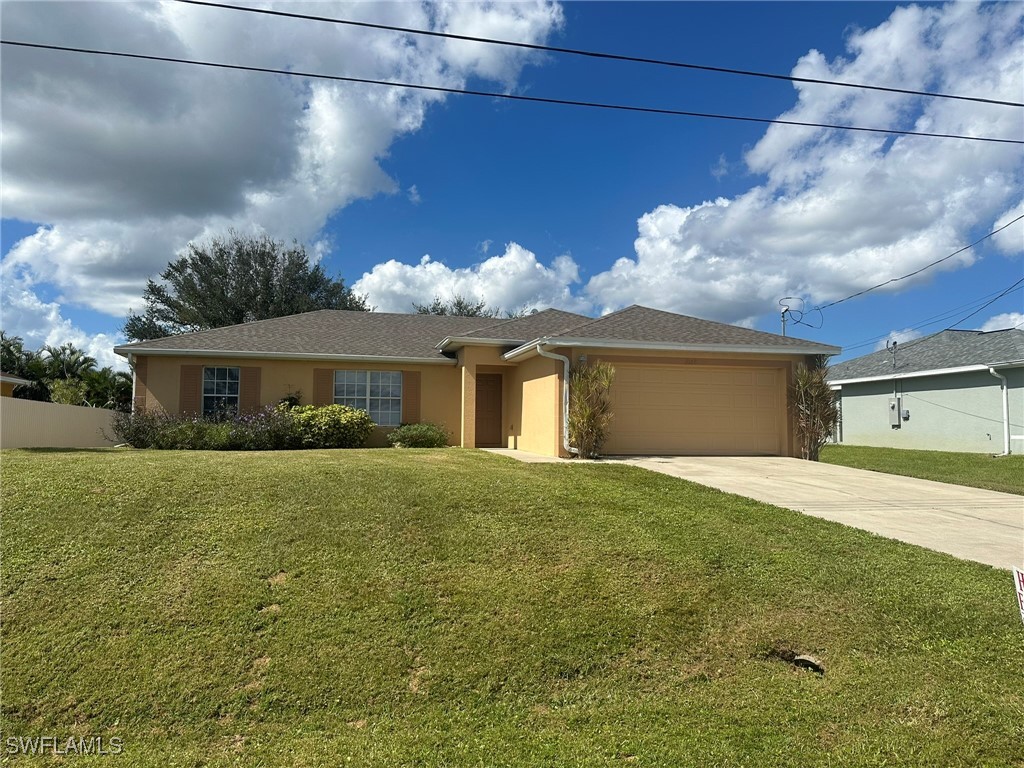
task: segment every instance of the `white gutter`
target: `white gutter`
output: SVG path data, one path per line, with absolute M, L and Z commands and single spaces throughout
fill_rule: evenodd
M 570 361 L 568 357 L 554 353 L 548 352 L 543 349 L 543 345 L 549 342 L 545 339 L 539 339 L 536 344 L 536 351 L 539 356 L 563 362 L 564 367 L 563 384 L 563 405 L 562 409 L 563 421 L 563 448 L 569 454 L 579 454 L 578 449 L 570 446 L 568 421 L 569 401 L 569 387 Z
M 1024 366 L 1024 361 L 1011 361 L 1003 363 L 994 363 L 990 365 L 980 364 L 941 369 L 935 369 L 893 374 L 832 380 L 828 383 L 832 386 L 847 384 L 854 384 L 903 379 L 971 372 L 987 372 L 994 368 L 1011 368 Z
M 1001 455 L 1006 456 L 1011 454 L 1010 437 L 1009 404 L 1008 386 L 1006 377 L 1002 374 L 998 373 L 994 367 L 989 367 L 988 372 L 993 376 L 1000 380 L 1000 388 L 1002 396 L 1003 438 L 1003 443 L 1004 447 Z
M 456 337 L 450 336 L 445 338 L 434 348 L 442 351 L 453 345 L 463 346 L 467 344 L 486 346 L 510 346 L 522 344 L 522 339 L 500 339 L 469 337 Z
M 172 356 L 188 356 L 222 358 L 239 358 L 330 361 L 349 362 L 366 362 L 427 365 L 458 365 L 456 360 L 442 357 L 430 358 L 406 357 L 392 357 L 372 355 L 351 355 L 315 353 L 258 352 L 250 351 L 179 349 L 130 347 L 132 348 L 115 347 L 113 351 L 124 358 L 131 355 Z
M 753 345 L 681 344 L 673 343 L 567 337 L 545 337 L 528 342 L 506 353 L 503 357 L 508 360 L 533 352 L 539 344 L 572 347 L 655 350 L 660 351 L 700 352 L 778 355 L 834 355 L 840 352 L 842 348 L 825 345 L 818 345 L 814 347 L 778 347 Z

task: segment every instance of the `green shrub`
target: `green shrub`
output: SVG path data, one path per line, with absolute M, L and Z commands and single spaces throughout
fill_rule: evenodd
M 366 411 L 335 404 L 323 406 L 298 406 L 288 411 L 297 426 L 298 439 L 304 448 L 357 448 L 362 446 L 373 431 L 375 424 Z
M 438 425 L 431 423 L 405 424 L 389 433 L 387 438 L 392 447 L 405 448 L 437 448 L 446 447 L 448 443 L 448 434 L 442 425 Z

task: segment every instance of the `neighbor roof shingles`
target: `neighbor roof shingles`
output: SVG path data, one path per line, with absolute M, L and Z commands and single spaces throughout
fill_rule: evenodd
M 895 368 L 892 354 L 884 349 L 833 366 L 828 374 L 831 381 L 887 376 L 976 365 L 990 365 L 998 363 L 1024 360 L 1024 330 L 1010 329 L 992 332 L 948 330 L 920 339 L 897 345 Z
M 114 351 L 130 353 L 144 349 L 165 352 L 182 351 L 258 353 L 298 355 L 374 356 L 413 359 L 446 359 L 434 346 L 444 337 L 465 333 L 480 327 L 482 318 L 367 312 L 337 310 L 323 310 L 302 314 L 247 323 L 120 346 Z

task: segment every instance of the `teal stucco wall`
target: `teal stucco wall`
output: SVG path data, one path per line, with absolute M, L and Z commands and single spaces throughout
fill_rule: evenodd
M 1001 393 L 998 380 L 985 371 L 842 385 L 841 394 L 842 417 L 839 441 L 844 444 L 915 449 L 986 453 L 998 454 L 1003 451 L 1003 426 Z M 1011 436 L 1024 436 L 1024 368 L 1000 370 L 1008 378 Z M 909 412 L 909 419 L 901 420 L 899 429 L 891 428 L 889 420 L 889 400 L 895 396 L 902 398 L 902 409 Z M 1011 453 L 1024 453 L 1024 439 L 1011 440 Z

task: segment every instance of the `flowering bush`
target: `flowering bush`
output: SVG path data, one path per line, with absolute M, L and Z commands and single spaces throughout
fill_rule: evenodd
M 158 411 L 139 411 L 132 413 L 117 413 L 112 420 L 112 430 L 118 440 L 137 448 L 196 450 L 281 450 L 303 448 L 340 448 L 361 447 L 375 426 L 366 412 L 338 405 L 289 407 L 280 405 L 266 407 L 254 413 L 237 415 L 218 420 L 206 419 L 200 416 L 177 416 Z
M 375 424 L 366 411 L 335 404 L 323 406 L 297 406 L 287 411 L 294 421 L 302 447 L 311 448 L 358 448 L 364 444 L 374 429 Z

